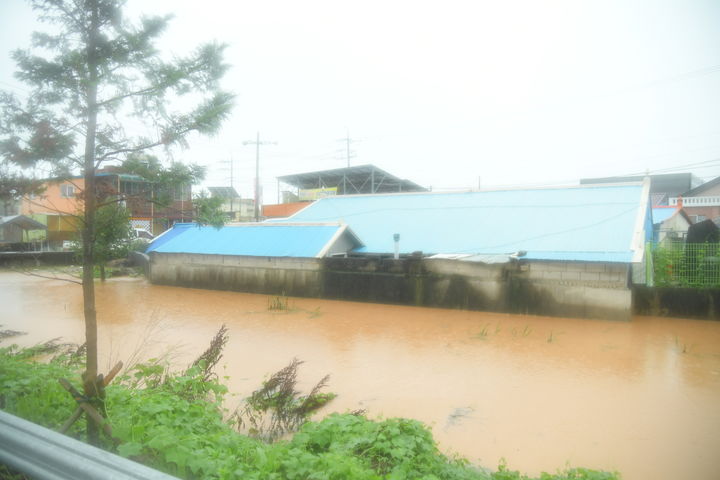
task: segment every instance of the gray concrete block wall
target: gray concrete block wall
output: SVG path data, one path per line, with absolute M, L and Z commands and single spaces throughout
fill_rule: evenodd
M 303 258 L 244 257 L 176 254 L 151 254 L 150 278 L 153 283 L 263 293 L 367 301 L 569 317 L 600 318 L 627 320 L 631 317 L 632 297 L 628 283 L 629 265 L 585 262 L 514 262 L 507 264 L 486 264 L 445 259 L 429 259 L 329 258 L 323 259 Z
M 534 305 L 527 305 L 528 308 L 538 313 L 559 316 L 575 316 L 589 318 L 608 318 L 622 320 L 629 320 L 632 313 L 632 295 L 629 285 L 629 265 L 624 264 L 593 262 L 527 262 L 515 275 L 516 280 L 524 282 L 523 288 L 534 290 Z
M 281 257 L 240 257 L 216 255 L 164 254 L 151 253 L 150 281 L 158 284 L 273 294 L 284 294 L 298 296 L 320 296 L 322 281 L 321 262 L 317 259 Z

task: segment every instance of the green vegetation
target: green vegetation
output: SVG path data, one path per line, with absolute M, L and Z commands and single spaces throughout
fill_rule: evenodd
M 248 400 L 252 410 L 282 409 L 283 402 L 290 406 L 286 410 L 304 418 L 294 424 L 300 429 L 292 438 L 268 442 L 238 432 L 239 422 L 228 418 L 222 405 L 227 391 L 211 370 L 220 358 L 226 336 L 219 332 L 208 350 L 185 371 L 173 373 L 156 361 L 136 365 L 117 382 L 108 386 L 106 403 L 109 421 L 120 444 L 116 448 L 106 438 L 105 448 L 180 477 L 190 479 L 426 479 L 522 480 L 528 478 L 502 464 L 498 472 L 491 473 L 471 465 L 464 459 L 444 456 L 439 450 L 428 427 L 415 420 L 393 418 L 380 421 L 370 420 L 358 413 L 332 414 L 318 422 L 306 422 L 309 403 L 323 405 L 331 399 L 331 394 L 312 395 L 325 385 L 327 379 L 322 379 L 309 395 L 299 397 L 294 389 L 294 375 L 301 362 L 297 361 L 269 378 Z M 0 350 L 0 408 L 56 430 L 69 418 L 75 407 L 74 401 L 57 382 L 58 378 L 78 379 L 84 357 L 81 349 L 50 343 L 37 348 L 21 350 L 11 346 Z M 617 478 L 616 474 L 580 469 L 569 469 L 557 474 L 542 474 L 540 480 L 608 480 Z M 85 430 L 82 418 L 68 433 L 80 438 Z M 56 355 L 46 363 L 34 361 L 36 355 L 54 351 Z
M 680 287 L 713 288 L 720 286 L 720 246 L 716 243 L 674 243 L 666 245 L 649 244 L 651 251 L 654 282 L 657 287 Z

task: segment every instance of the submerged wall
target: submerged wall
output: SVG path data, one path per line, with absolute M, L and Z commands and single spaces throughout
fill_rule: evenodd
M 444 259 L 329 259 L 325 260 L 325 298 L 405 304 L 413 305 L 555 316 L 628 320 L 631 316 L 631 292 L 628 286 L 629 266 L 624 264 L 551 262 L 517 262 L 506 264 L 487 264 Z
M 632 296 L 628 286 L 629 265 L 605 263 L 535 262 L 515 262 L 507 264 L 488 264 L 441 259 L 406 258 L 399 260 L 376 258 L 334 258 L 314 259 L 153 253 L 149 254 L 151 259 L 150 278 L 153 283 L 193 287 L 346 300 L 557 316 L 629 320 L 632 312 Z
M 714 288 L 698 288 L 633 286 L 633 313 L 641 315 L 664 316 L 690 318 L 711 319 L 720 320 L 720 289 Z
M 322 292 L 321 265 L 320 259 L 310 258 L 262 257 L 168 253 L 150 252 L 150 281 L 157 284 L 259 293 L 298 296 L 320 297 Z

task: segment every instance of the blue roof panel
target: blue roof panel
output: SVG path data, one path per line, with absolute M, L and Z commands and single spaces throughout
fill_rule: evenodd
M 206 226 L 199 227 L 192 225 L 190 229 L 184 225 L 180 226 L 177 233 L 168 240 L 159 245 L 152 244 L 148 250 L 160 253 L 179 253 L 281 257 L 314 257 L 320 253 L 342 226 L 336 225 L 253 225 L 225 226 L 219 229 Z
M 168 230 L 157 237 L 151 242 L 145 252 L 148 253 L 155 250 L 167 242 L 171 240 L 185 231 L 186 229 L 195 227 L 196 225 L 192 223 L 177 223 L 169 230 Z
M 642 184 L 477 192 L 341 196 L 321 199 L 284 221 L 289 222 L 317 222 L 338 221 L 347 223 L 365 245 L 356 251 L 375 253 L 394 252 L 393 234 L 400 233 L 400 250 L 403 254 L 418 251 L 428 254 L 451 253 L 494 254 L 528 251 L 528 258 L 627 262 L 632 256 L 632 244 L 640 209 L 648 204 L 648 198 L 642 198 Z M 646 214 L 648 221 L 650 213 L 648 207 Z

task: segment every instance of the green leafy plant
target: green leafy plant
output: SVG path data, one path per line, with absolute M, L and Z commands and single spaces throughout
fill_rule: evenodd
M 296 389 L 298 368 L 303 362 L 294 358 L 289 365 L 270 376 L 268 380 L 264 381 L 261 388 L 255 391 L 245 400 L 244 405 L 236 410 L 235 417 L 240 428 L 246 428 L 250 435 L 272 442 L 284 435 L 295 431 L 308 420 L 311 415 L 335 398 L 336 394 L 320 392 L 327 384 L 330 375 L 327 375 L 316 384 L 307 395 L 301 395 Z

